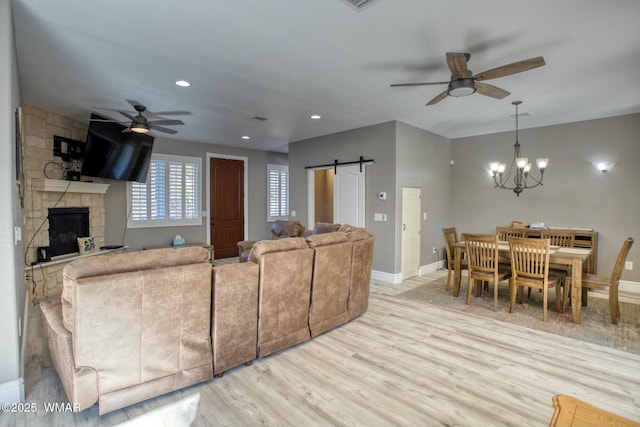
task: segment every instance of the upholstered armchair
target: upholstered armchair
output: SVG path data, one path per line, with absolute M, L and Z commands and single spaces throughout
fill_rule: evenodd
M 211 268 L 207 250 L 199 247 L 187 247 L 178 249 L 160 249 L 85 258 L 70 263 L 63 269 L 63 289 L 61 298 L 42 302 L 40 306 L 44 316 L 51 358 L 70 403 L 83 410 L 98 402 L 101 415 L 147 399 L 213 378 L 210 330 L 211 314 Z
M 212 315 L 211 334 L 213 350 L 213 371 L 215 376 L 222 376 L 226 370 L 241 364 L 250 364 L 257 356 L 258 292 L 258 280 L 259 268 L 257 264 L 246 262 L 245 263 L 221 265 L 213 268 L 212 294 Z
M 309 324 L 309 313 L 311 289 L 311 279 L 313 268 L 313 250 L 308 247 L 305 239 L 298 237 L 284 239 L 259 241 L 255 243 L 250 253 L 249 262 L 256 263 L 259 267 L 258 323 L 257 346 L 258 356 L 261 357 L 310 339 Z
M 348 321 L 348 301 L 350 292 L 351 262 L 353 243 L 348 240 L 345 232 L 331 232 L 307 236 L 307 245 L 314 250 L 314 263 L 312 280 L 311 303 L 309 315 L 309 326 L 312 338 L 313 337 Z
M 365 229 L 345 224 L 340 226 L 339 231 L 346 233 L 348 241 L 352 242 L 352 249 L 350 279 L 350 288 L 348 304 L 348 310 L 349 320 L 362 314 L 367 309 L 368 305 L 371 276 L 374 251 L 375 236 Z

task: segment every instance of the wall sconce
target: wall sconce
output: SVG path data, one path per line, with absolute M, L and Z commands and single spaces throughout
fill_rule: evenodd
M 604 173 L 610 170 L 614 167 L 615 163 L 616 162 L 610 161 L 597 161 L 592 164 L 599 170 Z

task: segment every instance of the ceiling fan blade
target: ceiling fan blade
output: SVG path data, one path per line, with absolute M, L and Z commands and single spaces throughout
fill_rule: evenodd
M 457 53 L 447 52 L 446 57 L 447 63 L 453 77 L 458 78 L 463 78 L 468 76 L 467 60 L 470 58 L 470 54 L 466 53 Z
M 153 112 L 147 110 L 146 113 L 149 118 L 161 118 L 161 116 L 176 115 L 191 115 L 193 114 L 189 111 L 173 111 Z
M 414 86 L 435 85 L 447 84 L 451 83 L 448 81 L 444 81 L 446 82 L 435 82 L 415 83 L 407 83 L 391 84 L 390 87 L 403 87 Z
M 157 131 L 169 134 L 175 134 L 178 132 L 175 130 L 171 129 L 160 126 L 154 125 L 155 124 L 150 124 L 150 128 L 155 131 Z
M 427 106 L 434 105 L 436 104 L 448 96 L 448 90 L 446 90 L 444 91 L 429 101 L 426 105 Z
M 102 122 L 121 123 L 125 123 L 129 124 L 131 122 L 127 121 L 123 121 L 110 119 L 90 119 L 87 121 L 94 122 Z
M 516 62 L 502 66 L 479 73 L 474 76 L 475 81 L 481 81 L 503 77 L 514 74 L 530 70 L 545 65 L 544 58 L 540 56 Z
M 134 120 L 134 116 L 131 114 L 127 112 L 123 111 L 119 111 L 119 113 L 131 120 Z
M 180 120 L 168 119 L 164 119 L 160 120 L 149 120 L 148 123 L 150 125 L 181 125 L 185 124 Z
M 511 93 L 507 91 L 502 89 L 495 86 L 484 83 L 476 82 L 475 86 L 476 88 L 476 92 L 481 94 L 487 96 L 498 99 L 502 99 Z

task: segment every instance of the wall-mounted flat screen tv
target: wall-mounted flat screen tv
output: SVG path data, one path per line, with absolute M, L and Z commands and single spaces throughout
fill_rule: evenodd
M 81 172 L 80 175 L 118 180 L 141 182 L 146 182 L 154 138 L 148 135 L 132 132 L 123 132 L 126 128 L 119 123 L 113 122 L 96 114 L 92 114 L 88 132 Z

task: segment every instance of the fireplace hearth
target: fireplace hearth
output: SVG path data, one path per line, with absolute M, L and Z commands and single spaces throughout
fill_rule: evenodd
M 78 252 L 78 247 L 77 238 L 90 236 L 89 221 L 89 207 L 73 207 L 71 208 L 48 208 L 49 232 L 49 256 L 53 257 Z

